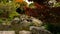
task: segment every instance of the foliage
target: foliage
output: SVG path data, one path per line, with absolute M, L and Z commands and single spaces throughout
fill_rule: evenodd
M 4 22 L 3 21 L 0 17 L 0 23 Z
M 57 10 L 56 9 L 58 9 L 58 8 L 54 9 L 53 8 L 50 10 L 51 9 L 43 5 L 38 5 L 37 3 L 36 6 L 38 7 L 34 9 L 33 9 L 34 5 L 33 3 L 29 5 L 29 7 L 25 7 L 25 8 L 28 8 L 26 9 L 26 13 L 27 15 L 32 16 L 37 18 L 37 17 L 44 22 L 46 21 L 46 22 L 50 22 L 44 26 L 45 26 L 47 30 L 51 31 L 52 33 L 56 34 L 56 33 L 59 33 L 60 32 L 60 26 L 55 26 L 49 23 L 54 23 L 56 25 L 55 23 L 58 23 L 59 25 L 60 21 L 59 21 L 59 18 L 60 18 L 59 15 L 60 14 L 60 11 Z M 24 6 L 27 6 L 27 3 L 25 1 L 23 3 L 20 3 L 18 4 L 12 1 L 10 4 L 9 2 L 6 2 L 7 0 L 4 0 L 0 3 L 0 18 L 2 18 L 2 15 L 4 19 L 6 15 L 6 19 L 7 19 L 6 24 L 9 24 L 10 22 L 9 21 L 13 20 L 14 16 L 18 16 L 19 14 L 16 12 L 16 7 L 19 6 L 22 8 L 22 11 Z M 41 0 L 33 0 L 35 2 L 39 3 L 39 4 L 42 3 L 43 4 L 44 1 L 45 0 L 41 1 Z M 60 2 L 55 4 L 54 7 L 59 7 L 60 6 Z M 33 23 L 29 24 L 29 26 L 33 26 L 34 24 Z M 0 19 L 0 23 L 2 23 L 4 20 Z M 2 2 L 4 2 L 2 3 Z M 30 8 L 30 7 L 32 7 Z M 13 27 L 15 27 L 13 26 Z M 32 8 L 32 9 L 31 9 Z M 60 9 L 60 8 L 59 8 Z M 56 10 L 56 11 L 55 11 Z M 58 12 L 57 11 L 58 11 Z M 59 23 L 58 23 L 59 22 Z M 17 29 L 17 28 L 16 29 Z
M 57 2 L 57 3 L 52 6 L 56 7 L 60 7 L 60 2 Z
M 16 2 L 22 3 L 24 1 L 22 0 L 16 0 Z
M 0 10 L 0 16 L 3 12 L 3 10 Z
M 32 3 L 30 4 L 29 5 L 30 8 L 35 8 L 34 3 Z
M 18 16 L 18 13 L 16 12 L 16 3 L 13 1 L 9 3 L 9 2 L 6 2 L 6 3 L 0 3 L 0 18 L 2 18 L 2 19 L 0 19 L 0 23 L 3 23 L 4 22 L 4 19 L 6 19 L 7 21 L 5 22 L 8 25 L 12 19 L 14 18 L 14 16 Z M 5 18 L 3 19 L 3 18 Z M 3 2 L 3 1 L 2 1 Z M 3 19 L 3 20 L 2 20 Z
M 48 0 L 27 0 L 30 1 L 37 2 L 39 4 L 44 4 L 44 2 L 50 1 Z
M 45 28 L 50 31 L 54 34 L 56 34 L 60 32 L 60 26 L 55 26 L 49 23 L 45 25 Z
M 5 3 L 7 4 L 1 3 L 0 4 L 0 12 L 2 12 L 2 17 L 4 13 L 8 15 L 5 15 L 9 17 L 11 13 L 15 12 L 13 13 L 17 12 L 15 11 L 16 9 L 15 3 L 13 2 L 9 3 Z

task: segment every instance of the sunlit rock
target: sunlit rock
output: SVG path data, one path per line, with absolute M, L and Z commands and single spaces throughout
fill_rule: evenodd
M 26 31 L 22 30 L 23 31 L 19 31 L 19 34 L 31 34 L 31 32 L 30 31 Z
M 15 31 L 0 31 L 0 34 L 15 34 Z
M 33 24 L 35 26 L 40 26 L 44 23 L 40 20 L 36 19 L 36 18 L 25 15 L 21 15 L 20 17 L 20 21 L 22 22 L 19 22 L 26 25 L 24 26 L 28 25 L 26 26 Z

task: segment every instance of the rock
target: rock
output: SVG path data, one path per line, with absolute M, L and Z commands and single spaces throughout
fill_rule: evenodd
M 23 31 L 19 31 L 19 34 L 31 34 L 31 32 L 30 31 L 26 31 L 22 30 Z
M 0 31 L 0 34 L 15 34 L 15 31 Z
M 30 25 L 30 22 L 29 22 L 25 20 L 21 22 L 20 25 L 24 27 L 26 27 Z
M 39 26 L 40 26 L 44 23 L 42 21 L 35 18 L 31 17 L 32 23 L 34 23 L 34 25 Z
M 19 19 L 18 17 L 15 17 L 11 22 L 11 23 L 14 27 L 15 26 L 19 27 L 25 30 L 29 30 L 29 27 L 32 26 L 37 26 L 37 27 L 42 25 L 43 23 L 43 22 L 33 17 L 32 17 L 25 15 L 20 15 Z
M 52 34 L 52 33 L 45 29 L 41 27 L 31 26 L 30 29 L 32 33 L 33 34 Z
M 15 17 L 11 22 L 12 24 L 17 23 L 15 24 L 19 23 L 20 19 L 21 18 Z
M 27 25 L 29 24 L 29 25 L 33 23 L 33 25 L 38 26 L 40 26 L 44 23 L 40 20 L 36 19 L 36 18 L 25 15 L 21 15 L 20 17 L 20 21 L 22 22 L 19 23 L 23 23 Z

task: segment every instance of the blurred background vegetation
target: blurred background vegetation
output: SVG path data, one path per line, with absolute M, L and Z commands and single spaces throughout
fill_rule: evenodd
M 28 3 L 24 1 L 23 2 L 19 2 L 17 1 L 17 2 L 15 0 L 0 0 L 0 23 L 3 23 L 4 20 L 6 20 L 6 22 L 8 22 L 9 23 L 11 20 L 13 20 L 14 16 L 19 16 L 19 14 L 16 12 L 16 10 L 19 7 L 23 8 L 23 6 L 27 6 L 28 8 L 31 8 L 34 9 L 35 8 L 34 3 L 32 3 L 28 5 Z M 49 23 L 44 25 L 46 27 L 47 30 L 51 31 L 52 33 L 54 33 L 54 34 L 60 34 L 60 22 L 59 22 L 59 25 L 56 26 Z M 48 5 L 49 7 L 60 7 L 60 2 L 52 2 L 52 4 L 51 5 Z M 52 12 L 51 13 L 56 14 Z M 54 4 L 54 3 L 56 3 Z M 53 4 L 53 5 L 52 4 Z M 59 12 L 60 13 L 60 12 Z M 60 15 L 59 15 L 60 16 Z M 56 16 L 55 16 L 56 17 Z M 60 20 L 59 21 L 60 21 Z

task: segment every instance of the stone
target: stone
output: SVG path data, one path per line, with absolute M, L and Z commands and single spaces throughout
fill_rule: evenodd
M 41 26 L 43 23 L 41 20 L 31 17 L 32 23 L 34 23 L 34 25 L 39 26 Z
M 15 34 L 15 31 L 0 31 L 0 34 Z
M 31 34 L 31 32 L 29 31 L 21 30 L 23 31 L 19 31 L 19 34 Z
M 53 34 L 51 32 L 47 30 L 42 27 L 31 26 L 30 29 L 32 33 L 33 34 Z
M 38 26 L 40 26 L 44 23 L 42 21 L 33 17 L 32 17 L 25 15 L 21 15 L 20 18 L 20 23 L 25 24 L 28 26 L 29 23 L 29 25 L 33 23 L 33 25 Z
M 12 24 L 17 23 L 15 24 L 19 23 L 20 19 L 21 18 L 15 17 L 11 22 Z

